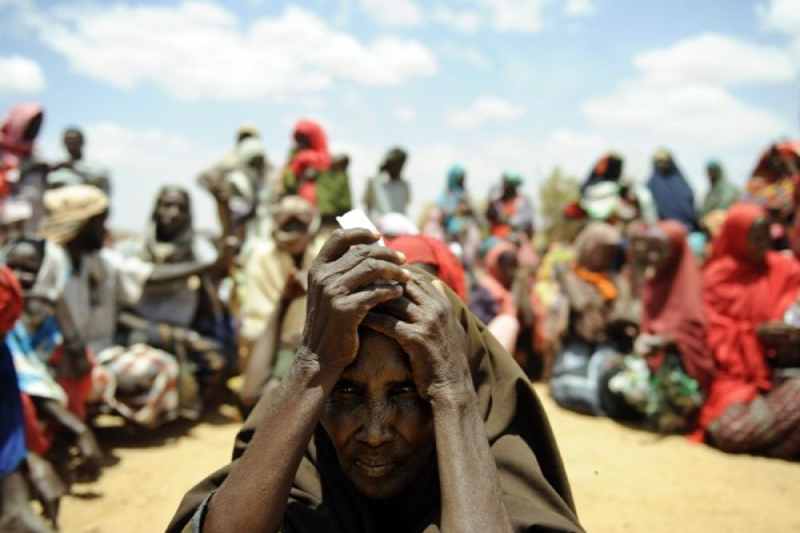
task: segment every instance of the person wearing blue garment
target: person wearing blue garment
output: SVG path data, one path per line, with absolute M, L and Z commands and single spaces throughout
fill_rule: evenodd
M 25 439 L 25 429 L 20 390 L 11 353 L 4 342 L 0 342 L 0 531 L 10 531 L 26 533 L 49 533 L 53 531 L 40 516 L 34 513 L 29 503 L 30 498 L 28 485 L 23 473 L 28 452 Z M 22 292 L 19 284 L 10 269 L 3 265 L 0 269 L 0 340 L 11 329 L 22 311 Z
M 683 224 L 691 234 L 699 228 L 697 217 L 693 190 L 674 161 L 672 154 L 667 150 L 662 148 L 656 151 L 653 160 L 653 172 L 648 182 L 648 187 L 654 199 L 660 220 L 675 220 Z

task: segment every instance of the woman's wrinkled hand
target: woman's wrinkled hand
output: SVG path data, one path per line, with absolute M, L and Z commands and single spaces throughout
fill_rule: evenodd
M 336 230 L 326 243 L 315 260 L 309 272 L 306 322 L 301 345 L 307 355 L 316 358 L 321 367 L 341 370 L 350 364 L 356 356 L 359 344 L 357 329 L 367 313 L 378 304 L 400 297 L 403 293 L 403 284 L 410 279 L 410 273 L 401 266 L 405 260 L 403 255 L 386 247 L 375 244 L 379 236 L 366 229 Z
M 468 401 L 475 396 L 467 356 L 467 336 L 455 313 L 449 300 L 432 282 L 418 275 L 406 284 L 403 297 L 383 304 L 365 317 L 364 325 L 382 334 L 395 339 L 410 359 L 413 377 L 419 394 L 434 403 L 438 401 Z

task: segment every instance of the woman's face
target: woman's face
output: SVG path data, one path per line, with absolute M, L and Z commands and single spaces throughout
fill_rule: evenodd
M 770 226 L 767 218 L 762 218 L 753 223 L 748 234 L 747 247 L 748 260 L 755 265 L 760 265 L 764 263 L 766 255 L 771 246 Z
M 647 279 L 652 279 L 666 266 L 670 258 L 670 248 L 666 237 L 650 236 L 634 237 L 631 243 L 634 263 L 642 271 Z
M 159 229 L 159 233 L 168 238 L 174 238 L 190 224 L 189 206 L 185 195 L 179 191 L 175 190 L 167 190 L 160 195 L 156 209 L 156 223 Z
M 586 260 L 585 268 L 595 272 L 604 272 L 612 269 L 620 249 L 619 245 L 608 243 L 597 243 L 592 248 L 592 252 Z
M 322 425 L 334 444 L 342 471 L 363 495 L 375 499 L 385 499 L 400 494 L 422 475 L 426 468 L 430 468 L 434 457 L 434 436 L 430 406 L 417 392 L 406 356 L 395 341 L 363 328 L 360 332 L 360 346 L 356 361 L 345 370 L 326 404 L 321 420 Z
M 518 260 L 516 254 L 513 252 L 508 251 L 501 254 L 498 260 L 498 269 L 501 279 L 497 280 L 506 287 L 510 287 L 514 280 L 518 267 Z

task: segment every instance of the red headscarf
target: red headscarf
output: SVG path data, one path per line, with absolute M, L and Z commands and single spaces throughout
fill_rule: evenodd
M 16 166 L 16 157 L 25 157 L 31 155 L 33 148 L 33 139 L 26 139 L 26 133 L 33 120 L 44 114 L 42 106 L 36 103 L 22 103 L 14 106 L 10 109 L 8 115 L 0 127 L 0 151 L 4 152 L 3 158 L 9 166 Z
M 289 164 L 290 169 L 300 184 L 298 194 L 315 206 L 317 205 L 315 183 L 311 181 L 304 181 L 303 176 L 307 169 L 313 169 L 319 172 L 327 171 L 331 165 L 331 159 L 328 148 L 325 132 L 319 124 L 310 120 L 300 120 L 294 127 L 294 137 L 302 136 L 308 140 L 310 147 L 302 149 L 295 153 Z
M 666 235 L 670 249 L 670 260 L 655 277 L 646 283 L 643 290 L 643 311 L 641 327 L 644 332 L 655 334 L 667 334 L 675 340 L 682 357 L 682 361 L 686 370 L 704 389 L 708 390 L 714 366 L 706 344 L 706 322 L 702 296 L 702 278 L 687 241 L 687 232 L 684 225 L 675 221 L 670 220 L 658 222 L 658 228 Z
M 438 277 L 452 289 L 462 300 L 466 299 L 465 275 L 462 265 L 445 243 L 432 237 L 420 235 L 407 235 L 391 239 L 387 244 L 390 248 L 402 252 L 406 257 L 409 263 L 421 263 L 435 266 L 438 271 Z
M 708 324 L 708 344 L 713 353 L 716 368 L 711 387 L 711 393 L 701 413 L 700 425 L 703 430 L 732 404 L 752 402 L 758 392 L 771 389 L 770 369 L 766 361 L 767 353 L 757 336 L 757 328 L 766 321 L 781 320 L 790 305 L 796 300 L 800 291 L 800 263 L 791 257 L 774 252 L 767 252 L 764 266 L 758 267 L 747 260 L 749 231 L 756 221 L 766 216 L 762 208 L 754 204 L 738 203 L 731 208 L 713 249 L 712 256 L 704 270 L 704 302 Z
M 488 291 L 499 305 L 499 314 L 506 314 L 517 317 L 517 309 L 512 295 L 509 289 L 503 286 L 499 280 L 501 276 L 500 271 L 500 257 L 505 253 L 509 252 L 515 254 L 517 253 L 517 248 L 509 242 L 500 240 L 494 244 L 485 257 L 484 262 L 486 273 L 479 276 L 478 278 L 480 285 Z
M 10 109 L 7 117 L 0 125 L 0 198 L 4 198 L 9 195 L 8 171 L 19 166 L 20 158 L 28 157 L 33 153 L 34 139 L 25 137 L 29 132 L 29 128 L 34 120 L 43 118 L 43 109 L 41 105 L 34 103 L 22 103 L 14 106 Z
M 11 330 L 22 313 L 23 302 L 21 286 L 12 272 L 8 267 L 2 266 L 0 269 L 0 333 L 5 333 Z

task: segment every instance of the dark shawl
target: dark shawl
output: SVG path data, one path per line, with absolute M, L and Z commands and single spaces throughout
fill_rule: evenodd
M 660 220 L 676 220 L 684 225 L 690 233 L 698 228 L 694 199 L 694 192 L 679 169 L 673 164 L 669 173 L 662 173 L 655 169 L 648 182 L 648 187 L 653 197 Z
M 545 413 L 530 382 L 511 356 L 506 352 L 452 291 L 446 292 L 469 336 L 468 351 L 478 398 L 491 448 L 496 462 L 504 503 L 516 531 L 540 531 L 581 532 L 569 486 L 557 446 Z M 358 494 L 341 471 L 332 445 L 324 431 L 319 426 L 298 469 L 284 518 L 283 530 L 287 532 L 361 532 L 392 531 L 439 532 L 440 511 L 438 475 L 434 466 L 424 480 L 418 480 L 410 494 L 387 501 L 371 502 Z M 205 479 L 187 493 L 167 531 L 174 533 L 182 532 L 205 498 L 222 484 L 232 465 L 228 465 Z M 268 404 L 263 398 L 237 435 L 233 456 L 234 462 L 244 453 Z

